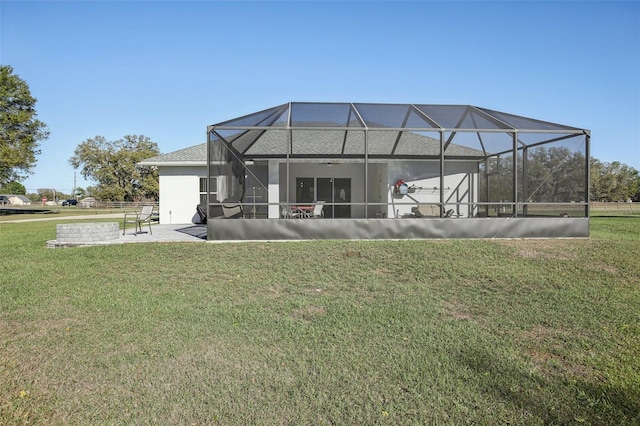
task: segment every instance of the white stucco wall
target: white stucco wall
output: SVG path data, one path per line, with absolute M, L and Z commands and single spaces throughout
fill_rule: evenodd
M 410 184 L 422 188 L 409 195 L 421 203 L 439 203 L 440 192 L 439 161 L 395 161 L 386 163 L 369 163 L 368 202 L 375 205 L 369 205 L 368 217 L 375 217 L 380 213 L 385 213 L 387 217 L 401 216 L 411 212 L 411 208 L 416 206 L 416 202 L 408 197 L 394 198 L 391 190 L 396 181 L 401 179 Z M 160 183 L 160 199 L 159 203 L 160 223 L 167 224 L 189 224 L 193 222 L 199 200 L 199 179 L 207 174 L 207 166 L 187 167 L 166 166 L 159 167 Z M 445 211 L 453 207 L 459 216 L 471 216 L 475 213 L 467 206 L 456 206 L 455 203 L 472 203 L 477 201 L 477 165 L 472 162 L 461 162 L 447 161 L 445 173 Z M 324 163 L 291 163 L 289 169 L 289 187 L 291 202 L 295 203 L 295 183 L 297 177 L 320 177 L 351 178 L 351 201 L 355 203 L 364 203 L 364 164 L 332 164 L 330 168 Z M 269 202 L 283 202 L 286 198 L 286 186 L 280 184 L 286 181 L 286 165 L 276 160 L 269 161 L 268 182 L 268 194 Z M 352 207 L 351 217 L 364 217 L 364 205 Z M 281 211 L 278 206 L 269 206 L 269 217 L 278 218 Z M 389 203 L 388 207 L 374 203 Z M 219 184 L 219 192 L 223 185 Z M 225 198 L 222 190 L 221 197 Z
M 196 207 L 199 203 L 199 178 L 207 176 L 207 169 L 205 165 L 201 167 L 159 167 L 159 182 L 160 186 L 159 203 L 160 224 L 190 224 L 196 212 Z

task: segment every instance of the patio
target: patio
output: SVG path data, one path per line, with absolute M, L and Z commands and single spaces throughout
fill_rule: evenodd
M 124 236 L 121 235 L 119 239 L 124 243 L 163 242 L 206 242 L 206 227 L 203 225 L 180 225 L 156 224 L 152 226 L 152 235 L 144 231 L 135 235 L 129 229 Z
M 152 227 L 152 233 L 145 231 L 134 235 L 133 229 L 128 229 L 123 236 L 121 229 L 118 234 L 118 238 L 106 241 L 93 241 L 66 243 L 58 242 L 57 240 L 47 241 L 47 247 L 52 248 L 75 247 L 82 247 L 104 245 L 110 245 L 140 243 L 169 243 L 180 242 L 191 243 L 206 242 L 206 226 L 202 225 L 182 225 L 154 224 Z

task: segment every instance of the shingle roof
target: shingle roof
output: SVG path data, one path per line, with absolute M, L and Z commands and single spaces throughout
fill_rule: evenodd
M 138 164 L 145 166 L 195 166 L 200 165 L 205 166 L 207 158 L 207 143 L 201 144 L 182 149 L 143 160 L 143 161 Z
M 365 147 L 364 132 L 347 132 L 336 130 L 294 130 L 292 134 L 294 142 L 291 146 L 293 150 L 290 154 L 294 157 L 324 157 L 348 156 L 364 157 Z M 370 131 L 367 139 L 368 147 L 367 152 L 370 157 L 397 158 L 405 157 L 424 156 L 430 157 L 439 156 L 440 150 L 440 140 L 434 138 L 409 132 L 382 132 Z M 283 158 L 286 154 L 286 143 L 281 130 L 262 132 L 259 143 L 250 144 L 243 155 L 249 158 Z M 450 144 L 445 153 L 448 156 L 476 158 L 484 158 L 484 152 L 473 148 L 454 144 Z M 247 132 L 240 135 L 242 137 L 251 132 Z
M 204 143 L 147 159 L 138 164 L 145 166 L 205 166 L 207 157 L 207 144 Z M 401 138 L 398 144 L 396 152 L 401 155 L 415 155 L 419 153 L 427 155 L 439 155 L 439 141 L 426 137 L 409 133 Z M 333 132 L 327 131 L 309 131 L 307 136 L 311 142 L 297 148 L 304 150 L 306 155 L 331 155 L 335 144 L 329 135 Z M 248 151 L 247 155 L 261 156 L 277 158 L 282 154 L 278 149 L 278 140 L 267 136 L 263 140 L 263 144 Z M 447 151 L 447 155 L 458 156 L 481 157 L 482 152 L 469 148 L 451 144 Z M 370 155 L 390 155 L 390 147 L 380 143 L 375 136 L 370 139 Z M 362 141 L 354 141 L 351 145 L 347 144 L 345 154 L 359 154 L 362 147 Z

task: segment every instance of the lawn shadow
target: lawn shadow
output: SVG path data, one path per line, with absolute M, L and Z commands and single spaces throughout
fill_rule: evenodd
M 572 423 L 632 425 L 640 424 L 640 394 L 638 390 L 620 388 L 605 381 L 599 383 L 589 382 L 578 376 L 569 374 L 565 371 L 555 373 L 541 370 L 532 364 L 528 371 L 523 371 L 523 366 L 516 365 L 518 361 L 486 351 L 473 349 L 459 355 L 458 361 L 474 372 L 479 379 L 480 388 L 519 410 L 522 414 L 547 424 L 568 424 Z

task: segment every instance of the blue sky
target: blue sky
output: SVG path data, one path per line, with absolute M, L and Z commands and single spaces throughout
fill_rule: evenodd
M 143 134 L 157 142 L 162 154 L 206 141 L 206 126 L 291 101 L 328 101 L 400 103 L 468 104 L 592 130 L 592 155 L 605 162 L 620 161 L 640 170 L 640 1 L 534 1 L 448 1 L 286 1 L 179 1 L 0 1 L 0 60 L 28 83 L 37 104 L 38 117 L 48 125 L 52 135 L 43 143 L 35 173 L 24 182 L 29 192 L 49 187 L 71 193 L 75 170 L 67 163 L 75 148 L 86 139 L 99 135 L 113 141 L 129 134 Z M 77 170 L 77 186 L 89 185 Z

